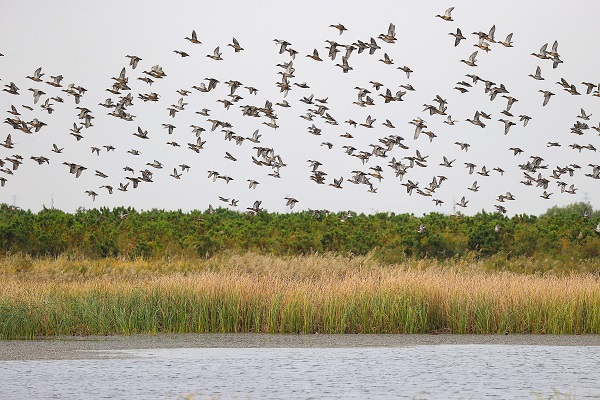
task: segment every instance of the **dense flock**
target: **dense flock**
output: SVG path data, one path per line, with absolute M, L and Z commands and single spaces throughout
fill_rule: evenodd
M 436 94 L 423 107 L 422 113 L 406 121 L 392 115 L 382 120 L 371 116 L 391 103 L 409 102 L 416 89 L 411 84 L 412 67 L 395 61 L 391 51 L 399 39 L 394 22 L 371 37 L 355 41 L 344 40 L 351 28 L 341 23 L 331 24 L 331 37 L 306 55 L 282 37 L 275 38 L 271 47 L 281 58 L 275 83 L 280 96 L 260 103 L 253 100 L 262 89 L 233 79 L 223 81 L 210 76 L 197 83 L 197 77 L 186 87 L 172 88 L 179 99 L 172 104 L 165 103 L 166 94 L 153 91 L 153 83 L 169 80 L 171 72 L 146 62 L 145 54 L 124 54 L 124 67 L 110 81 L 107 100 L 98 104 L 86 103 L 87 90 L 82 84 L 70 82 L 57 72 L 47 72 L 43 65 L 24 77 L 2 77 L 4 102 L 11 104 L 4 120 L 0 182 L 3 187 L 29 184 L 19 180 L 20 164 L 37 163 L 42 168 L 50 164 L 64 164 L 64 173 L 87 182 L 88 188 L 81 196 L 83 205 L 102 204 L 103 197 L 131 191 L 153 183 L 160 174 L 185 182 L 192 171 L 215 185 L 230 185 L 231 180 L 244 190 L 255 190 L 264 180 L 275 180 L 289 188 L 290 195 L 279 200 L 291 209 L 303 200 L 303 194 L 294 192 L 295 182 L 285 178 L 288 167 L 301 168 L 312 184 L 326 186 L 332 190 L 344 190 L 355 185 L 376 196 L 383 180 L 396 180 L 399 195 L 418 196 L 437 205 L 452 202 L 453 207 L 465 208 L 490 176 L 503 176 L 508 168 L 521 170 L 521 179 L 510 184 L 531 186 L 531 195 L 543 200 L 576 194 L 579 189 L 572 181 L 574 176 L 585 175 L 593 185 L 600 176 L 600 165 L 570 163 L 551 165 L 541 156 L 514 146 L 507 146 L 503 165 L 483 165 L 470 162 L 471 143 L 464 140 L 454 141 L 462 157 L 443 156 L 434 160 L 423 145 L 435 144 L 438 136 L 431 122 L 442 122 L 456 130 L 468 123 L 483 129 L 501 126 L 507 136 L 515 125 L 526 129 L 532 117 L 518 107 L 519 99 L 509 92 L 510 82 L 492 82 L 478 66 L 478 62 L 490 52 L 507 51 L 518 45 L 510 31 L 496 36 L 496 25 L 471 33 L 464 32 L 452 17 L 453 7 L 432 17 L 431 23 L 448 24 L 448 46 L 475 48 L 467 58 L 451 61 L 465 64 L 469 71 L 454 87 L 453 98 L 483 91 L 492 102 L 505 104 L 500 113 L 486 112 L 487 103 L 472 111 L 472 116 L 463 120 L 453 118 L 447 95 Z M 386 75 L 354 88 L 355 96 L 352 103 L 361 119 L 338 113 L 328 96 L 317 95 L 319 82 L 302 82 L 297 79 L 296 63 L 300 57 L 339 68 L 339 74 L 353 74 L 355 58 L 368 58 L 371 63 L 384 63 L 391 74 L 406 76 L 406 82 L 396 87 L 385 85 Z M 324 159 L 308 158 L 305 165 L 290 165 L 269 139 L 288 128 L 277 115 L 288 107 L 298 111 L 293 125 L 304 124 L 307 135 L 321 136 L 320 147 L 331 152 L 328 161 L 346 157 L 356 158 L 355 168 L 338 175 L 325 168 Z M 237 54 L 245 51 L 243 38 L 209 49 L 202 42 L 202 34 L 192 29 L 189 35 L 174 41 L 172 57 L 197 58 L 216 63 L 235 63 Z M 597 151 L 590 136 L 600 131 L 600 125 L 593 120 L 591 111 L 582 108 L 572 124 L 567 142 L 549 141 L 539 146 L 556 148 L 563 147 L 577 153 Z M 18 146 L 24 135 L 42 135 L 51 128 L 43 120 L 54 112 L 70 113 L 74 118 L 70 132 L 57 135 L 51 148 L 38 148 L 36 154 L 23 154 Z M 561 77 L 549 91 L 547 81 L 534 95 L 544 107 L 558 96 L 600 96 L 600 84 L 585 80 L 573 82 Z M 123 122 L 121 135 L 133 135 L 140 144 L 131 148 L 90 135 L 96 116 L 102 113 Z M 530 79 L 542 82 L 547 71 L 560 70 L 562 63 L 558 41 L 544 43 L 530 56 L 539 59 L 539 66 L 529 74 Z M 84 164 L 71 148 L 87 141 L 89 156 L 102 157 L 109 153 L 119 153 L 121 174 L 111 174 Z M 240 204 L 240 196 L 220 195 L 223 186 L 215 186 L 211 210 L 221 206 L 250 213 L 264 211 L 263 198 Z M 446 175 L 448 168 L 463 169 L 463 175 L 472 175 L 472 184 L 459 190 L 464 194 L 455 199 L 443 190 L 454 183 Z M 135 115 L 138 103 L 157 103 L 156 112 L 164 118 L 161 131 Z M 261 128 L 249 133 L 244 125 L 213 115 L 216 108 L 260 122 Z M 236 165 L 228 170 L 197 170 L 196 157 L 225 159 Z M 501 191 L 494 200 L 494 211 L 505 214 L 511 202 L 520 200 L 509 191 Z M 220 94 L 217 102 L 207 102 L 201 109 L 191 109 L 190 99 L 201 99 L 210 92 Z M 356 132 L 375 131 L 367 147 L 355 140 Z M 158 154 L 179 150 L 178 163 L 164 161 Z M 430 172 L 428 181 L 419 183 L 414 177 L 417 170 Z M 143 81 L 147 90 L 132 91 L 133 81 Z M 225 139 L 227 151 L 215 150 L 214 142 Z M 238 148 L 252 148 L 253 156 L 239 156 Z M 151 157 L 145 149 L 150 141 L 156 150 Z M 192 116 L 196 122 L 190 125 L 182 115 Z M 11 63 L 10 56 L 2 56 L 0 62 Z M 289 92 L 301 92 L 292 101 Z M 324 209 L 314 209 L 316 214 L 329 213 Z M 247 179 L 241 172 L 256 174 Z

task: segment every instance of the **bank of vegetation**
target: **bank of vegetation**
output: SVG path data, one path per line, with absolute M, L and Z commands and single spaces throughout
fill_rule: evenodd
M 0 338 L 30 338 L 53 335 L 123 334 L 173 332 L 358 333 L 455 333 L 500 334 L 515 333 L 570 334 L 600 333 L 600 283 L 596 275 L 581 273 L 561 276 L 486 271 L 481 262 L 412 261 L 401 264 L 383 264 L 369 256 L 314 255 L 302 256 L 277 256 L 247 253 L 243 254 L 223 254 L 203 260 L 116 260 L 25 259 L 16 256 L 5 259 L 5 271 L 0 277 Z M 23 271 L 22 264 L 29 262 L 27 272 Z
M 519 215 L 512 217 L 481 212 L 473 216 L 360 214 L 299 212 L 287 214 L 260 213 L 254 216 L 218 208 L 215 213 L 121 209 L 80 210 L 72 215 L 52 208 L 34 213 L 0 205 L 0 338 L 31 338 L 53 335 L 121 334 L 173 332 L 362 333 L 522 333 L 571 334 L 600 333 L 600 238 L 595 231 L 600 215 L 584 203 L 549 210 L 541 216 Z
M 157 210 L 139 211 L 129 208 L 79 210 L 73 214 L 54 209 L 45 209 L 37 213 L 18 209 L 5 205 L 0 205 L 0 254 L 20 254 L 36 257 L 84 257 L 90 259 L 113 257 L 124 259 L 178 257 L 209 257 L 224 251 L 243 253 L 247 251 L 278 256 L 333 253 L 360 255 L 372 254 L 376 259 L 386 263 L 403 262 L 412 259 L 486 259 L 498 269 L 520 265 L 510 261 L 521 258 L 538 260 L 536 270 L 594 271 L 594 260 L 600 257 L 600 235 L 594 230 L 600 220 L 600 213 L 583 202 L 562 208 L 554 207 L 541 216 L 523 215 L 508 217 L 501 214 L 481 212 L 473 216 L 455 216 L 432 213 L 419 217 L 409 214 L 392 214 L 384 213 L 369 215 L 344 212 L 330 213 L 308 211 L 282 214 L 263 212 L 253 215 L 227 210 L 182 212 Z M 427 228 L 419 233 L 421 225 Z M 585 210 L 591 211 L 585 218 Z

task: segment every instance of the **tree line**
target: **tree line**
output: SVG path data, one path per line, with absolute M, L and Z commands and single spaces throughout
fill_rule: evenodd
M 224 250 L 258 252 L 279 255 L 292 255 L 331 252 L 363 255 L 371 252 L 385 262 L 397 262 L 410 258 L 449 259 L 463 257 L 543 257 L 582 260 L 600 257 L 600 236 L 596 231 L 600 213 L 584 202 L 562 207 L 554 207 L 541 215 L 516 215 L 511 217 L 482 211 L 472 216 L 459 216 L 431 213 L 420 217 L 409 214 L 380 213 L 367 215 L 348 212 L 305 211 L 285 214 L 262 212 L 253 215 L 222 208 L 214 210 L 184 212 L 159 210 L 137 211 L 132 208 L 79 209 L 74 214 L 46 208 L 36 213 L 4 204 L 0 205 L 0 250 L 6 254 L 25 254 L 36 257 L 43 256 L 76 255 L 95 258 L 113 257 L 144 258 L 175 256 L 207 257 Z

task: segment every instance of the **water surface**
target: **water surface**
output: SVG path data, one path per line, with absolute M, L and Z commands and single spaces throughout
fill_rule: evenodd
M 179 336 L 139 336 L 78 340 L 19 342 L 0 342 L 0 399 L 181 399 L 188 395 L 192 398 L 243 399 L 373 399 L 474 399 L 487 398 L 510 399 L 549 399 L 557 391 L 578 399 L 600 399 L 600 342 L 597 336 L 572 337 L 574 345 L 569 345 L 568 337 L 540 337 L 530 336 L 506 338 L 490 336 L 362 335 L 324 335 L 317 338 L 312 335 L 183 335 Z M 27 346 L 33 347 L 38 354 L 27 354 Z

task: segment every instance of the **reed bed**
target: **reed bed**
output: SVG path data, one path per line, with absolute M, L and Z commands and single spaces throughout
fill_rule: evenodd
M 600 280 L 593 274 L 553 275 L 523 275 L 507 272 L 488 272 L 482 264 L 457 261 L 451 264 L 432 261 L 415 261 L 397 265 L 380 264 L 370 257 L 323 255 L 276 257 L 249 253 L 245 254 L 222 254 L 210 259 L 119 260 L 51 259 L 32 259 L 20 256 L 6 257 L 0 261 L 0 337 L 5 339 L 26 338 L 54 335 L 126 334 L 170 332 L 365 333 L 460 333 L 493 334 L 516 333 L 567 334 L 600 333 Z

